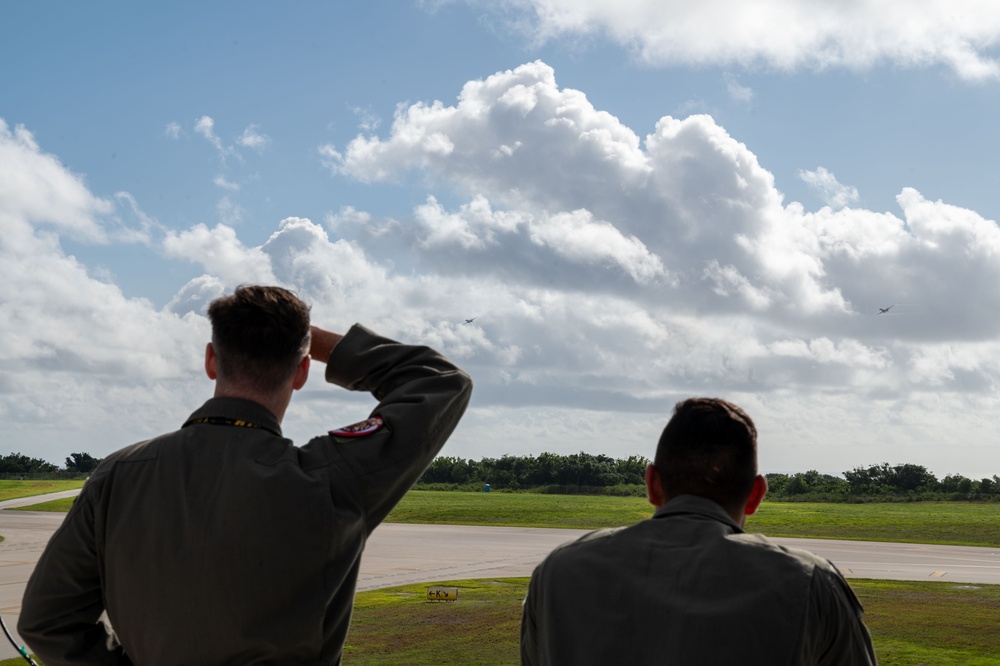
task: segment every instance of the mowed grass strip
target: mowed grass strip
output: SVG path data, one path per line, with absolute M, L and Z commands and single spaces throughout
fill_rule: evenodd
M 871 632 L 880 665 L 1000 666 L 1000 585 L 967 585 L 939 582 L 884 581 L 852 578 L 849 582 L 865 608 L 865 621 Z
M 765 502 L 757 513 L 747 519 L 746 530 L 772 536 L 924 543 L 1000 547 L 1000 532 L 996 528 L 1000 504 L 957 502 L 915 502 L 854 504 Z M 415 490 L 409 492 L 389 516 L 389 522 L 591 529 L 627 525 L 652 516 L 653 509 L 644 498 L 573 495 L 547 495 L 531 493 L 471 492 Z
M 59 499 L 23 507 L 15 507 L 7 510 L 16 511 L 32 511 L 55 512 L 68 512 L 76 498 L 72 497 Z
M 757 513 L 747 519 L 746 531 L 780 537 L 798 537 L 1000 547 L 1000 531 L 995 529 L 1000 514 L 1000 504 L 957 502 L 914 502 L 851 504 L 776 502 L 765 501 Z M 531 493 L 476 492 L 412 490 L 388 516 L 388 522 L 590 529 L 627 525 L 652 516 L 653 509 L 644 498 L 582 495 L 550 495 Z M 21 508 L 30 511 L 67 511 L 74 500 L 69 498 Z M 71 485 L 38 491 L 45 492 L 80 487 L 83 482 L 57 482 Z
M 643 498 L 578 495 L 547 495 L 531 493 L 472 492 L 411 490 L 388 516 L 388 522 L 529 527 L 554 527 L 592 529 L 597 527 L 616 526 L 637 522 L 652 515 L 653 509 Z
M 519 664 L 519 625 L 522 601 L 527 590 L 527 578 L 453 581 L 358 593 L 344 661 L 345 666 L 361 666 L 391 664 Z M 1000 666 L 1000 586 L 970 586 L 939 582 L 911 582 L 852 579 L 851 584 L 866 609 L 865 621 L 870 630 L 881 666 L 925 665 L 946 666 Z M 426 602 L 426 589 L 431 585 L 455 586 L 460 590 L 457 602 Z
M 81 488 L 85 480 L 48 480 L 40 481 L 0 480 L 0 501 L 32 496 Z
M 1000 515 L 1000 505 L 993 503 L 943 502 L 917 502 L 846 504 L 822 503 L 773 503 L 765 502 L 756 514 L 747 519 L 747 530 L 774 536 L 801 537 L 995 547 L 1000 546 L 1000 532 L 995 528 Z
M 522 602 L 526 593 L 528 578 L 467 580 L 405 586 L 358 593 L 355 598 L 354 611 L 343 659 L 345 665 L 437 665 L 448 664 L 508 666 L 519 663 L 519 632 Z M 426 601 L 427 587 L 438 585 L 459 588 L 458 601 Z

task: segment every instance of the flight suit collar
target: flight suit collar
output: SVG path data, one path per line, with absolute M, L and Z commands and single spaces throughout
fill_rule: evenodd
M 743 529 L 738 525 L 718 503 L 703 497 L 692 495 L 680 495 L 667 502 L 656 511 L 653 518 L 663 518 L 681 515 L 694 515 L 712 519 L 725 524 L 733 529 L 735 533 L 743 533 Z
M 247 399 L 228 397 L 212 397 L 190 416 L 185 425 L 189 424 L 199 419 L 217 419 L 239 421 L 244 421 L 282 437 L 281 426 L 278 420 L 270 410 L 256 402 Z

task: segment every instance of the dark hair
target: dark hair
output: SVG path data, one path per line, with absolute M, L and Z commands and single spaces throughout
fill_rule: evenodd
M 719 398 L 692 398 L 678 403 L 659 440 L 654 463 L 659 474 L 664 493 L 667 499 L 683 494 L 691 494 L 711 499 L 731 512 L 741 509 L 752 489 L 757 472 L 757 433 L 753 421 L 743 410 L 733 404 Z
M 213 300 L 207 309 L 212 326 L 212 343 L 216 357 L 216 369 L 221 379 L 257 390 L 268 391 L 276 389 L 291 378 L 298 364 L 308 351 L 310 342 L 310 322 L 309 307 L 292 292 L 283 288 L 270 286 L 239 286 L 233 294 Z

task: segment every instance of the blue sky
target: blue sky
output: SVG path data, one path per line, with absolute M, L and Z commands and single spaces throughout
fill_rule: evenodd
M 174 3 L 170 5 L 6 3 L 0 74 L 0 307 L 0 412 L 6 424 L 0 452 L 17 451 L 59 462 L 73 450 L 101 454 L 177 426 L 212 390 L 198 368 L 208 328 L 202 311 L 207 301 L 243 282 L 270 281 L 293 287 L 312 303 L 316 323 L 342 329 L 357 320 L 402 340 L 432 343 L 468 369 L 478 383 L 472 409 L 444 453 L 464 457 L 578 452 L 649 456 L 674 401 L 695 394 L 722 395 L 746 407 L 761 429 L 761 464 L 765 471 L 843 470 L 882 462 L 923 464 L 937 474 L 1000 475 L 996 428 L 1000 311 L 1000 205 L 996 177 L 1000 10 L 974 2 L 859 2 L 848 7 L 784 0 L 705 5 L 651 1 L 532 0 L 374 3 L 351 0 L 333 3 Z M 296 441 L 363 417 L 371 402 L 313 382 L 295 399 L 284 426 Z

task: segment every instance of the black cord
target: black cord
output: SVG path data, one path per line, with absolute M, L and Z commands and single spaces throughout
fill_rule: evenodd
M 10 642 L 26 661 L 33 666 L 39 666 L 39 664 L 33 660 L 26 650 L 24 646 L 19 647 L 7 627 L 1 615 L 0 618 L 0 627 L 2 627 L 4 633 Z

